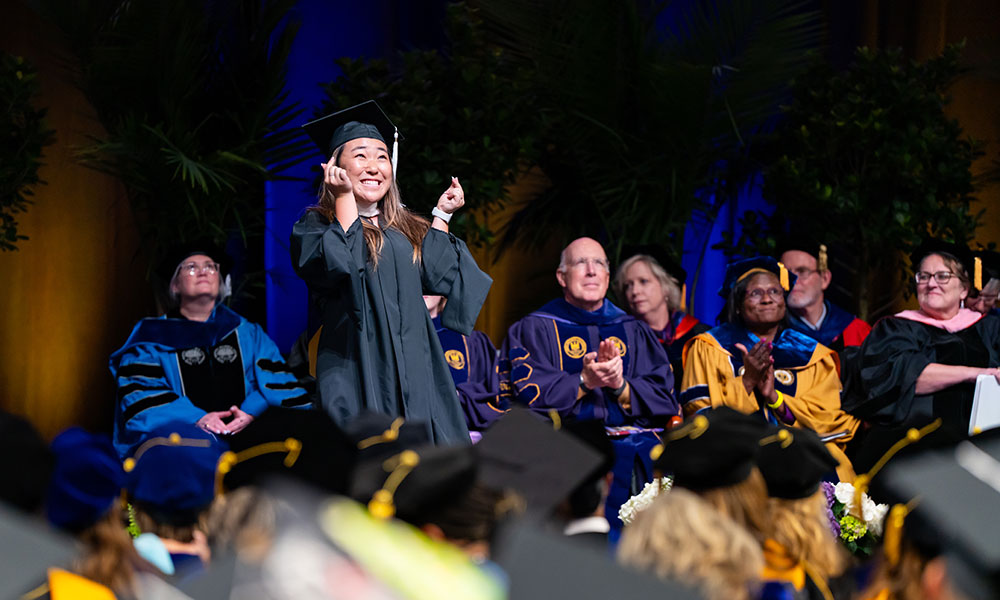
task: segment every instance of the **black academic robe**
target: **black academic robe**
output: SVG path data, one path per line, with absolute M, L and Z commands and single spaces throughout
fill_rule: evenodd
M 376 269 L 370 260 L 360 217 L 345 232 L 338 222 L 331 224 L 317 212 L 308 212 L 294 225 L 290 243 L 293 266 L 309 286 L 320 310 L 323 329 L 319 342 L 316 369 L 323 406 L 339 424 L 366 410 L 428 423 L 433 442 L 441 444 L 468 443 L 469 435 L 447 362 L 421 295 L 427 293 L 449 298 L 441 315 L 443 325 L 461 333 L 470 333 L 493 280 L 479 269 L 464 243 L 452 235 L 430 228 L 422 242 L 422 260 L 414 265 L 412 244 L 399 230 L 382 227 L 384 243 Z
M 967 437 L 975 386 L 974 382 L 955 385 L 931 394 L 916 395 L 915 391 L 916 381 L 928 364 L 935 363 L 979 367 L 1000 366 L 1000 318 L 988 315 L 966 329 L 954 333 L 915 321 L 897 317 L 888 317 L 878 322 L 854 358 L 857 369 L 853 375 L 859 379 L 850 385 L 842 400 L 844 409 L 868 422 L 871 426 L 866 436 L 858 440 L 854 460 L 858 473 L 868 468 L 912 427 L 921 428 L 939 417 L 943 420 L 941 429 L 925 440 L 920 447 L 952 443 Z

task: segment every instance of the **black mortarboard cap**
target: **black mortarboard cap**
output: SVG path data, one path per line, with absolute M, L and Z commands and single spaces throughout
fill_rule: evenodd
M 480 457 L 480 482 L 495 489 L 514 489 L 526 500 L 527 510 L 546 515 L 563 500 L 603 462 L 601 454 L 569 434 L 554 429 L 552 423 L 537 416 L 527 408 L 514 407 L 493 424 L 476 446 Z
M 767 424 L 761 419 L 724 406 L 710 410 L 702 411 L 691 417 L 681 426 L 664 434 L 662 446 L 655 447 L 653 453 L 660 453 L 655 459 L 654 468 L 674 476 L 674 485 L 698 491 L 730 486 L 747 480 L 756 461 Z
M 928 558 L 940 552 L 947 559 L 949 579 L 970 598 L 1000 598 L 1000 521 L 995 516 L 1000 503 L 1000 493 L 996 483 L 1000 478 L 1000 435 L 990 432 L 960 443 L 953 447 L 900 458 L 890 462 L 873 482 L 873 495 L 877 501 L 906 502 L 915 501 L 903 524 L 903 538 L 911 540 Z
M 475 484 L 478 466 L 476 452 L 473 446 L 437 446 L 428 445 L 406 450 L 384 459 L 366 460 L 358 464 L 354 471 L 351 484 L 351 497 L 367 505 L 374 516 L 387 518 L 394 515 L 405 521 L 418 525 L 425 523 L 427 515 L 463 497 Z
M 227 448 L 217 437 L 192 424 L 175 423 L 154 429 L 131 457 L 125 459 L 126 487 L 130 498 L 158 522 L 175 525 L 186 525 L 194 523 L 200 514 L 213 500 L 220 483 L 217 479 L 218 465 Z
M 771 256 L 758 256 L 734 262 L 727 265 L 723 284 L 718 293 L 722 298 L 727 298 L 735 285 L 740 281 L 756 272 L 763 271 L 769 272 L 777 276 L 782 287 L 787 291 L 794 287 L 796 276 L 783 267 L 785 266 Z
M 371 138 L 383 141 L 392 152 L 394 135 L 398 130 L 374 99 L 362 103 L 306 123 L 302 127 L 317 146 L 324 152 L 326 157 L 330 157 L 336 148 L 349 141 L 361 138 Z M 402 141 L 404 137 L 400 134 L 397 141 Z
M 934 253 L 945 253 L 950 254 L 956 258 L 962 265 L 965 268 L 971 283 L 974 276 L 974 267 L 975 261 L 973 252 L 966 245 L 948 242 L 941 240 L 931 238 L 925 240 L 914 249 L 910 254 L 911 264 L 911 272 L 915 274 L 919 270 L 920 262 L 927 256 Z
M 348 480 L 355 453 L 353 443 L 325 411 L 271 407 L 230 440 L 230 449 L 234 454 L 234 462 L 223 476 L 224 487 L 229 490 L 248 484 L 259 485 L 265 477 L 278 475 L 295 477 L 328 492 L 343 494 L 347 492 Z
M 0 410 L 0 455 L 7 457 L 17 457 L 16 460 L 5 460 L 0 465 L 0 499 L 26 512 L 34 512 L 41 507 L 54 465 L 54 457 L 48 446 L 30 422 L 18 416 Z
M 765 436 L 761 440 L 761 449 L 756 462 L 765 480 L 769 496 L 776 498 L 797 499 L 809 497 L 817 491 L 821 482 L 829 474 L 834 473 L 838 464 L 818 436 L 812 431 L 805 429 L 768 426 Z
M 407 421 L 400 417 L 394 417 L 379 413 L 365 412 L 350 420 L 343 426 L 343 430 L 354 449 L 354 462 L 383 459 L 396 454 L 405 449 L 431 444 L 430 430 L 425 423 L 418 421 Z
M 678 283 L 683 285 L 686 281 L 687 275 L 686 271 L 682 268 L 679 262 L 675 261 L 663 246 L 652 244 L 644 245 L 625 245 L 621 251 L 622 262 L 635 255 L 646 255 L 652 257 L 668 274 L 676 279 Z
M 493 554 L 495 560 L 510 578 L 509 600 L 549 600 L 553 598 L 666 598 L 681 600 L 702 598 L 700 594 L 678 583 L 658 579 L 648 574 L 629 570 L 610 559 L 607 554 L 545 530 L 529 519 L 522 519 L 501 529 Z
M 169 247 L 158 264 L 156 271 L 162 281 L 167 282 L 171 281 L 179 265 L 188 257 L 201 254 L 211 258 L 220 265 L 222 271 L 220 277 L 230 272 L 233 262 L 231 258 L 224 249 L 208 238 L 200 238 L 198 239 L 174 244 Z

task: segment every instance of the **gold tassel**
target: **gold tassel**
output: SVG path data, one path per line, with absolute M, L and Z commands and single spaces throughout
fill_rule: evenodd
M 368 510 L 373 517 L 384 520 L 395 516 L 394 493 L 405 478 L 420 462 L 419 455 L 412 450 L 406 450 L 401 453 L 385 461 L 382 466 L 386 471 L 391 471 L 382 488 L 376 491 L 368 505 Z
M 819 249 L 817 270 L 822 273 L 828 270 L 828 261 L 827 246 L 823 244 L 820 244 Z
M 900 560 L 902 531 L 905 519 L 909 511 L 905 505 L 900 504 L 896 504 L 891 509 L 885 523 L 883 541 L 884 554 L 890 567 L 894 567 L 898 565 Z
M 784 264 L 782 262 L 778 262 L 779 272 L 779 278 L 781 286 L 786 292 L 790 290 L 789 276 L 788 271 Z
M 983 286 L 982 279 L 982 261 L 980 257 L 974 257 L 974 286 L 976 290 L 982 290 Z
M 687 296 L 686 282 L 681 283 L 681 289 L 680 306 L 679 310 L 682 312 L 687 313 L 687 306 L 686 302 Z
M 788 448 L 794 441 L 792 434 L 786 429 L 782 429 L 774 435 L 763 438 L 759 442 L 759 446 L 765 446 L 772 443 L 780 442 L 781 448 L 784 449 Z

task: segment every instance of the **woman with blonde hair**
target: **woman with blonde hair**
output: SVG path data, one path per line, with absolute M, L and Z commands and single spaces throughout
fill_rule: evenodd
M 672 261 L 663 249 L 655 246 L 625 247 L 622 255 L 627 257 L 618 268 L 613 284 L 616 295 L 630 313 L 647 323 L 656 335 L 667 354 L 674 374 L 675 392 L 679 392 L 683 374 L 682 351 L 685 344 L 695 336 L 709 330 L 708 326 L 683 310 L 686 273 L 680 265 Z
M 678 581 L 696 587 L 709 600 L 747 599 L 756 598 L 764 562 L 760 546 L 751 534 L 692 492 L 681 488 L 675 488 L 658 498 L 646 509 L 638 513 L 634 521 L 625 528 L 617 551 L 618 561 L 624 565 L 651 572 L 664 579 Z
M 772 427 L 762 441 L 757 463 L 766 483 L 769 496 L 767 514 L 768 532 L 764 545 L 765 569 L 763 575 L 765 583 L 764 599 L 785 597 L 777 589 L 783 589 L 812 598 L 832 598 L 829 582 L 844 573 L 848 565 L 846 553 L 830 529 L 826 513 L 826 496 L 819 487 L 825 475 L 833 475 L 838 464 L 817 435 L 808 430 Z
M 765 423 L 727 407 L 721 407 L 692 416 L 684 425 L 664 434 L 663 445 L 654 448 L 655 461 L 654 468 L 662 473 L 673 474 L 675 488 L 684 488 L 696 494 L 722 514 L 750 532 L 759 542 L 763 542 L 767 529 L 766 516 L 767 494 L 764 480 L 755 464 L 759 448 L 759 441 L 765 431 Z
M 307 132 L 325 153 L 323 186 L 317 201 L 293 227 L 291 242 L 293 266 L 312 291 L 323 324 L 318 343 L 316 367 L 323 407 L 341 424 L 365 410 L 428 423 L 435 443 L 467 443 L 469 434 L 450 373 L 433 324 L 423 302 L 423 294 L 446 296 L 448 301 L 441 313 L 442 325 L 464 334 L 470 334 L 492 280 L 478 268 L 463 242 L 447 232 L 451 215 L 464 205 L 464 192 L 456 177 L 438 200 L 432 223 L 408 210 L 401 202 L 396 177 L 397 144 L 390 154 L 387 140 L 398 137 L 397 130 L 373 100 L 304 125 Z

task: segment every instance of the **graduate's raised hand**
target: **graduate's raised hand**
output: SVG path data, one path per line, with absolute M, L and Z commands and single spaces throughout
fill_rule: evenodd
M 445 191 L 439 198 L 436 207 L 445 213 L 452 214 L 464 205 L 464 191 L 457 177 L 452 177 L 450 186 Z
M 208 412 L 196 422 L 196 426 L 208 432 L 216 434 L 222 434 L 227 428 L 227 424 L 222 420 L 232 416 L 232 411 L 220 411 Z
M 320 163 L 324 170 L 324 183 L 334 195 L 341 195 L 353 192 L 353 185 L 349 178 L 346 170 L 337 166 L 332 158 L 328 163 Z

